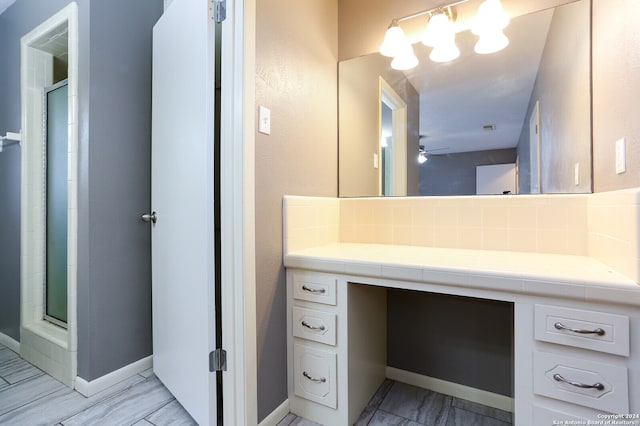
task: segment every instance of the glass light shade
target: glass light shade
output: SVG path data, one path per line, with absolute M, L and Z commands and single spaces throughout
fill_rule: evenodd
M 507 38 L 500 28 L 496 31 L 488 32 L 481 35 L 474 48 L 474 51 L 479 54 L 489 54 L 497 52 L 505 48 L 509 43 L 508 36 Z
M 417 66 L 419 62 L 415 54 L 411 45 L 407 41 L 404 46 L 402 46 L 400 50 L 391 63 L 391 68 L 398 70 L 408 70 Z
M 454 37 L 448 41 L 437 45 L 430 53 L 429 58 L 434 62 L 448 62 L 454 60 L 460 56 L 460 49 L 456 46 Z
M 477 16 L 472 27 L 472 32 L 476 35 L 482 35 L 486 33 L 504 29 L 510 23 L 510 18 L 504 10 L 500 0 L 485 0 L 479 7 Z
M 431 17 L 421 39 L 423 44 L 430 47 L 434 47 L 443 41 L 441 40 L 450 38 L 452 34 L 455 34 L 455 29 L 447 16 L 442 12 Z
M 408 43 L 405 36 L 404 31 L 400 28 L 396 22 L 392 22 L 385 34 L 385 37 L 379 51 L 382 55 L 390 57 L 395 57 L 400 51 L 404 45 Z
M 421 151 L 418 155 L 418 163 L 421 164 L 425 163 L 427 160 L 426 154 L 422 152 Z

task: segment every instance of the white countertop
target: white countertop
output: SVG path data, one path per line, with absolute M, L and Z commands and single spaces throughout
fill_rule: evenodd
M 286 253 L 283 261 L 286 267 L 350 275 L 446 285 L 535 295 L 552 296 L 579 300 L 607 302 L 636 305 L 640 306 L 640 285 L 593 258 L 582 256 L 518 252 L 455 249 L 375 244 L 337 243 Z

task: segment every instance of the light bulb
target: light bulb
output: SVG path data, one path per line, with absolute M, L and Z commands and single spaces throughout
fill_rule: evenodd
M 391 67 L 394 69 L 403 71 L 404 70 L 408 70 L 417 66 L 419 62 L 415 54 L 411 45 L 407 42 L 402 46 L 400 50 L 391 63 Z
M 424 152 L 420 152 L 418 155 L 418 160 L 419 164 L 424 164 L 427 160 L 426 154 Z
M 476 35 L 482 35 L 487 32 L 491 32 L 504 29 L 510 23 L 510 18 L 504 10 L 500 0 L 484 0 L 484 2 L 480 5 L 476 19 L 472 27 L 472 33 Z
M 449 40 L 437 45 L 430 53 L 429 58 L 434 62 L 448 62 L 454 60 L 460 56 L 460 49 L 456 46 L 454 37 Z
M 481 35 L 474 48 L 474 51 L 479 54 L 489 54 L 497 52 L 505 48 L 509 43 L 509 39 L 504 34 L 501 29 L 491 32 L 487 32 Z
M 399 52 L 404 45 L 408 43 L 405 36 L 404 31 L 398 26 L 397 21 L 393 20 L 386 32 L 384 40 L 380 47 L 379 51 L 382 55 L 390 57 L 395 57 Z
M 434 47 L 442 41 L 442 40 L 451 36 L 451 34 L 455 34 L 453 26 L 448 17 L 443 13 L 439 13 L 430 18 L 421 40 L 423 44 L 430 47 Z

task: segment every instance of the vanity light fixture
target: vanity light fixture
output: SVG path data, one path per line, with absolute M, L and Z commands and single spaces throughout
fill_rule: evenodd
M 455 59 L 460 55 L 460 51 L 455 43 L 455 28 L 451 19 L 452 15 L 452 10 L 450 6 L 446 9 L 440 10 L 430 17 L 429 21 L 422 40 L 423 44 L 434 47 L 429 57 L 433 62 L 447 62 Z
M 380 47 L 379 51 L 382 55 L 390 57 L 395 57 L 398 51 L 399 52 L 403 45 L 409 44 L 405 36 L 404 31 L 400 28 L 398 24 L 398 20 L 393 19 L 386 32 L 384 40 Z
M 384 40 L 379 50 L 382 55 L 394 58 L 390 67 L 399 70 L 407 70 L 417 66 L 419 62 L 408 39 L 398 23 L 428 14 L 429 20 L 421 40 L 426 46 L 433 47 L 429 57 L 433 62 L 447 62 L 455 59 L 460 55 L 460 51 L 455 42 L 456 33 L 454 24 L 457 14 L 455 6 L 471 0 L 459 0 L 453 2 L 398 18 L 393 19 L 385 34 Z M 504 35 L 503 30 L 509 23 L 509 17 L 504 10 L 500 0 L 483 0 L 473 25 L 472 32 L 480 37 L 473 50 L 480 54 L 486 54 L 496 52 L 507 46 L 509 42 L 508 38 Z
M 503 29 L 509 24 L 510 19 L 503 8 L 500 0 L 484 0 L 478 10 L 477 16 L 472 28 L 472 33 L 480 37 L 473 50 L 479 54 L 487 54 L 496 52 L 503 49 L 509 44 L 509 40 L 503 32 Z

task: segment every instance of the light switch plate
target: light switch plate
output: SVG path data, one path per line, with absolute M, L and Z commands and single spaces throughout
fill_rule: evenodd
M 580 170 L 579 163 L 575 163 L 574 168 L 574 182 L 577 187 L 580 183 Z
M 263 106 L 259 106 L 259 115 L 258 119 L 259 123 L 258 132 L 269 135 L 270 133 L 270 109 Z
M 622 139 L 617 140 L 615 146 L 616 173 L 619 174 L 626 172 L 626 143 L 625 138 L 620 138 Z
M 374 169 L 378 169 L 379 167 L 379 157 L 377 153 L 374 153 L 373 156 L 373 165 Z

